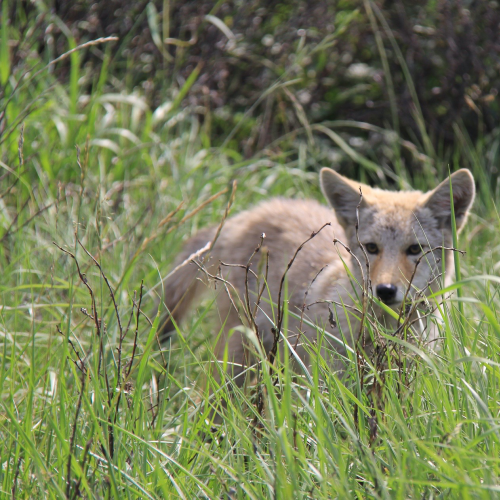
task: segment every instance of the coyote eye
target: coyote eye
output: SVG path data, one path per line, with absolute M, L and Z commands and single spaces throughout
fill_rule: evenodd
M 418 244 L 414 244 L 410 246 L 409 246 L 407 250 L 407 254 L 410 255 L 416 255 L 420 254 L 422 250 L 420 245 Z
M 367 252 L 371 254 L 378 254 L 379 250 L 377 245 L 374 243 L 373 243 L 369 242 L 371 243 L 366 243 L 364 246 Z

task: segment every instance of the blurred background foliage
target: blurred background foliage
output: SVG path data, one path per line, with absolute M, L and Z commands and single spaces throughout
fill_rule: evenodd
M 103 36 L 116 35 L 121 39 L 109 49 L 114 77 L 127 76 L 127 84 L 140 88 L 154 109 L 164 101 L 170 86 L 180 86 L 195 70 L 198 76 L 183 105 L 196 107 L 202 116 L 209 109 L 219 111 L 213 116 L 210 137 L 216 144 L 223 140 L 228 120 L 235 126 L 252 105 L 258 123 L 247 122 L 236 136 L 248 157 L 302 123 L 292 109 L 301 108 L 310 122 L 344 119 L 355 120 L 392 128 L 409 138 L 420 133 L 414 118 L 416 106 L 420 105 L 428 132 L 435 146 L 449 146 L 456 139 L 452 123 L 461 122 L 472 137 L 476 137 L 481 126 L 490 132 L 498 122 L 498 88 L 500 84 L 500 7 L 498 1 L 438 0 L 355 1 L 335 0 L 273 2 L 261 0 L 241 1 L 144 1 L 110 0 L 106 2 L 55 0 L 51 2 L 12 2 L 8 19 L 20 30 L 18 43 L 11 47 L 14 53 L 13 64 L 22 64 L 32 50 L 48 61 L 68 50 L 68 36 L 77 44 Z M 86 84 L 91 87 L 105 56 L 98 47 L 84 53 L 81 62 L 85 69 Z M 58 78 L 70 78 L 70 64 L 67 60 L 66 71 L 58 71 Z M 268 91 L 278 82 L 287 83 L 279 92 Z M 36 42 L 32 36 L 34 15 L 36 19 Z M 50 14 L 55 14 L 62 22 L 55 22 Z

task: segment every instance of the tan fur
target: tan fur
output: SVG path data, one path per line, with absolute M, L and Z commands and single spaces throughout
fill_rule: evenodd
M 302 334 L 310 340 L 317 338 L 318 332 L 326 332 L 325 340 L 338 354 L 345 354 L 347 344 L 352 346 L 358 326 L 352 314 L 347 318 L 342 307 L 336 307 L 338 322 L 334 329 L 329 322 L 329 303 L 342 303 L 353 306 L 355 293 L 360 294 L 359 285 L 354 285 L 344 269 L 346 264 L 358 282 L 362 282 L 361 271 L 348 252 L 340 245 L 333 245 L 334 237 L 349 246 L 364 266 L 364 256 L 355 236 L 356 208 L 360 201 L 359 192 L 360 186 L 364 197 L 359 210 L 359 239 L 362 244 L 375 243 L 380 251 L 376 254 L 369 254 L 372 287 L 376 296 L 379 285 L 398 287 L 390 307 L 398 310 L 419 255 L 407 255 L 410 245 L 421 244 L 424 251 L 442 245 L 450 247 L 452 243 L 449 179 L 427 194 L 418 191 L 392 192 L 370 187 L 348 179 L 327 168 L 321 170 L 320 181 L 323 192 L 334 210 L 311 200 L 272 199 L 227 220 L 213 249 L 203 263 L 209 273 L 216 274 L 220 264 L 246 264 L 260 241 L 261 234 L 265 233 L 264 248 L 252 260 L 251 269 L 262 276 L 264 272 L 262 258 L 267 250 L 269 257 L 268 291 L 264 293 L 256 315 L 258 332 L 265 350 L 269 351 L 273 342 L 274 315 L 278 298 L 280 282 L 287 265 L 300 244 L 326 223 L 331 223 L 303 247 L 287 275 L 287 296 L 289 311 L 287 336 L 293 346 L 300 326 L 300 315 L 308 288 L 306 303 L 312 305 L 306 308 Z M 181 267 L 165 282 L 165 302 L 177 322 L 183 318 L 198 295 L 208 287 L 199 278 L 204 276 L 195 264 L 191 263 Z M 245 363 L 245 350 L 240 318 L 223 287 L 219 282 L 217 299 L 219 315 L 225 331 L 216 351 L 220 357 L 227 343 L 235 377 L 243 370 Z M 457 230 L 462 229 L 474 197 L 474 182 L 469 170 L 460 170 L 451 176 L 453 188 Z M 441 270 L 441 250 L 437 250 L 423 259 L 417 269 L 410 295 L 417 289 L 425 288 L 432 277 Z M 240 305 L 245 301 L 245 272 L 242 268 L 222 266 L 222 276 L 233 285 L 241 300 L 237 300 L 236 293 L 232 289 L 233 303 Z M 178 265 L 213 239 L 217 228 L 210 228 L 202 231 L 189 240 L 177 261 Z M 257 295 L 257 279 L 249 273 L 250 304 L 253 310 Z M 446 282 L 451 279 L 452 256 L 446 251 Z M 298 355 L 307 362 L 306 353 L 299 342 Z M 312 284 L 313 279 L 324 266 L 326 267 Z M 168 321 L 163 331 L 172 329 Z M 333 368 L 340 365 L 333 361 Z

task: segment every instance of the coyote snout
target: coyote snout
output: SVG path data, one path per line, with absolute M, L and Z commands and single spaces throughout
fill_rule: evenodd
M 307 354 L 303 344 L 304 337 L 311 340 L 323 335 L 323 345 L 329 343 L 332 350 L 344 355 L 348 346 L 356 342 L 359 329 L 356 324 L 360 317 L 357 311 L 362 284 L 368 273 L 374 296 L 392 309 L 399 309 L 406 299 L 432 293 L 438 278 L 444 270 L 446 283 L 451 280 L 452 252 L 452 211 L 458 232 L 463 227 L 475 194 L 474 180 L 470 172 L 462 168 L 427 194 L 417 191 L 392 192 L 370 187 L 348 179 L 325 167 L 320 174 L 321 189 L 333 210 L 311 200 L 273 199 L 228 219 L 217 240 L 217 228 L 204 229 L 188 241 L 177 262 L 178 268 L 165 283 L 165 304 L 177 322 L 183 317 L 198 294 L 207 288 L 196 276 L 215 276 L 221 268 L 223 283 L 230 283 L 232 288 L 219 286 L 217 301 L 224 334 L 217 345 L 217 353 L 221 356 L 227 344 L 235 381 L 241 384 L 245 360 L 245 329 L 237 326 L 251 318 L 246 326 L 255 332 L 266 351 L 273 346 L 277 329 L 276 306 L 282 290 L 283 276 L 287 272 L 288 331 L 277 332 L 282 337 L 288 337 L 302 359 L 307 361 Z M 304 245 L 287 271 L 287 266 L 298 247 L 326 223 L 331 223 Z M 264 263 L 255 249 L 263 233 L 266 258 Z M 390 327 L 394 320 L 376 306 L 374 311 Z M 194 255 L 199 260 L 198 265 L 182 265 Z M 211 249 L 200 253 L 209 243 L 214 241 Z M 167 319 L 164 332 L 173 326 Z M 453 205 L 450 198 L 450 182 L 453 194 Z
M 376 287 L 376 293 L 380 300 L 386 304 L 389 305 L 396 303 L 399 303 L 397 295 L 398 295 L 398 287 L 391 283 L 387 284 L 378 284 Z

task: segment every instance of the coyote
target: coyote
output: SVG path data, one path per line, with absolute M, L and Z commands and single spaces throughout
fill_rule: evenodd
M 228 219 L 222 229 L 215 227 L 201 230 L 187 242 L 165 284 L 165 303 L 170 314 L 160 333 L 165 336 L 173 329 L 172 318 L 177 323 L 185 316 L 195 300 L 207 287 L 203 280 L 216 281 L 218 311 L 223 328 L 215 352 L 221 358 L 227 345 L 233 378 L 239 385 L 243 382 L 242 372 L 248 364 L 246 353 L 249 331 L 254 331 L 265 352 L 276 349 L 275 342 L 280 335 L 285 336 L 300 358 L 307 364 L 308 356 L 303 344 L 322 336 L 322 345 L 329 345 L 328 353 L 336 355 L 332 366 L 340 367 L 338 362 L 355 343 L 359 330 L 359 306 L 363 282 L 375 298 L 397 312 L 407 298 L 431 293 L 437 276 L 445 269 L 445 284 L 451 280 L 453 261 L 452 240 L 452 206 L 454 211 L 457 232 L 462 230 L 475 195 L 474 178 L 468 170 L 460 169 L 430 192 L 410 191 L 394 192 L 371 187 L 348 179 L 327 167 L 320 171 L 321 189 L 331 208 L 312 200 L 278 198 L 269 200 Z M 398 324 L 382 307 L 375 304 L 373 310 L 380 320 L 395 331 Z M 279 298 L 288 302 L 287 320 L 281 324 L 277 315 Z M 450 179 L 453 193 L 453 206 L 450 199 Z M 294 256 L 293 264 L 286 270 Z

